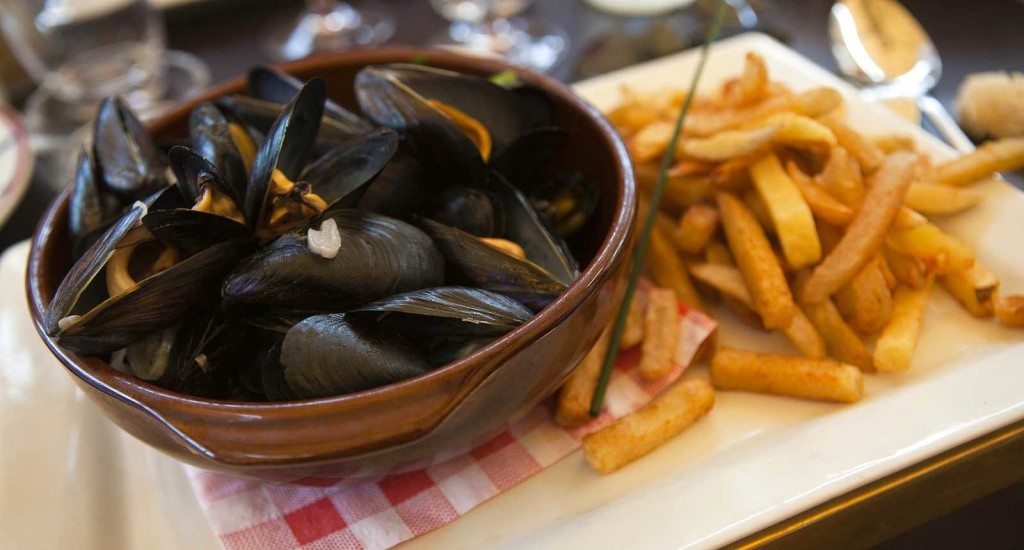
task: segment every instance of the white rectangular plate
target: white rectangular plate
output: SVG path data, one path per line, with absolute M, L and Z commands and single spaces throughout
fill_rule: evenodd
M 592 471 L 578 452 L 450 525 L 413 541 L 408 547 L 469 547 L 494 544 L 526 548 L 691 548 L 720 546 L 774 524 L 813 506 L 1024 417 L 1024 335 L 969 316 L 938 287 L 934 290 L 912 370 L 904 374 L 867 377 L 865 400 L 853 406 L 828 405 L 760 395 L 721 392 L 709 416 L 653 454 L 605 478 Z M 756 51 L 766 59 L 771 77 L 797 90 L 830 85 L 846 96 L 849 123 L 868 134 L 899 132 L 913 136 L 922 150 L 942 159 L 954 153 L 932 136 L 881 107 L 862 102 L 853 88 L 798 54 L 763 35 L 745 35 L 715 44 L 700 86 L 705 92 L 741 71 L 745 52 Z M 940 224 L 972 247 L 1001 278 L 1007 291 L 1024 291 L 1024 263 L 1019 241 L 1024 232 L 1024 194 L 999 181 L 984 189 L 986 196 L 980 207 Z M 619 103 L 622 85 L 643 91 L 687 87 L 699 55 L 690 51 L 581 82 L 575 90 L 604 111 Z M 780 338 L 743 327 L 722 314 L 722 342 L 748 348 L 791 350 Z

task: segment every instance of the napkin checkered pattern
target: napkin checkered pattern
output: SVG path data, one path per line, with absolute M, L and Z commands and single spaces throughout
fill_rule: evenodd
M 713 320 L 682 305 L 682 336 L 672 373 L 655 382 L 642 382 L 633 368 L 640 359 L 639 347 L 620 354 L 606 397 L 604 412 L 586 425 L 569 431 L 552 423 L 550 403 L 542 405 L 498 435 L 465 448 L 454 449 L 405 471 L 381 476 L 346 480 L 307 478 L 279 484 L 263 483 L 218 473 L 188 468 L 189 478 L 210 523 L 225 548 L 232 550 L 322 549 L 386 549 L 450 523 L 482 503 L 506 491 L 578 449 L 584 435 L 609 425 L 614 419 L 639 409 L 678 378 L 715 327 Z

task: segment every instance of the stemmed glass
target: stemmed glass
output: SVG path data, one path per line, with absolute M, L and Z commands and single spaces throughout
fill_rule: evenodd
M 479 54 L 499 56 L 514 64 L 543 72 L 549 71 L 564 58 L 568 48 L 568 39 L 564 30 L 539 18 L 517 16 L 530 6 L 532 0 L 430 0 L 434 9 L 444 17 L 453 22 L 446 35 L 435 38 L 431 44 L 447 47 L 455 47 Z
M 306 6 L 293 27 L 289 29 L 287 34 L 272 39 L 270 46 L 272 56 L 278 59 L 287 60 L 299 59 L 315 53 L 334 52 L 379 44 L 390 38 L 394 31 L 394 19 L 370 2 L 361 2 L 358 9 L 349 3 L 336 0 L 306 0 Z

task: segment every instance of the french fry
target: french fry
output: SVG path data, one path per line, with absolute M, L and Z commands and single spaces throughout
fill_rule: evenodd
M 923 262 L 894 250 L 889 247 L 885 247 L 884 254 L 890 269 L 897 280 L 902 283 L 913 288 L 920 288 L 925 284 L 927 277 L 927 269 Z
M 717 166 L 713 163 L 688 159 L 684 159 L 679 161 L 668 170 L 668 176 L 673 177 L 679 177 L 707 175 Z
M 709 177 L 705 175 L 681 176 L 667 175 L 661 209 L 675 213 L 682 212 L 686 207 L 700 202 L 710 197 L 711 185 Z M 653 190 L 656 184 L 660 167 L 653 163 L 635 164 L 634 171 L 638 185 L 643 192 L 648 193 Z
M 929 272 L 941 275 L 955 271 L 965 271 L 971 268 L 974 264 L 973 252 L 960 242 L 931 223 L 927 223 L 907 230 L 894 230 L 889 236 L 887 242 L 890 247 L 923 263 Z
M 1005 326 L 1012 327 L 1024 327 L 1024 296 L 1020 295 L 1003 295 L 997 292 L 994 301 L 994 310 L 995 316 L 999 323 Z
M 972 208 L 981 200 L 982 196 L 977 190 L 919 181 L 912 184 L 908 193 L 906 201 L 907 206 L 926 215 L 938 216 L 955 214 Z
M 893 224 L 894 229 L 901 230 L 905 230 L 929 223 L 926 217 L 912 209 L 905 206 L 900 209 Z
M 588 421 L 592 418 L 589 413 L 595 387 L 608 349 L 610 338 L 610 329 L 606 329 L 588 353 L 562 386 L 560 390 L 555 416 L 555 422 L 559 425 L 565 427 L 575 427 Z
M 707 263 L 720 264 L 734 266 L 736 262 L 726 244 L 716 239 L 709 242 L 705 249 L 705 258 Z
M 844 320 L 832 300 L 828 299 L 823 302 L 816 304 L 801 304 L 801 308 L 811 323 L 822 337 L 825 342 L 826 348 L 830 355 L 842 362 L 853 365 L 867 372 L 873 371 L 872 358 L 861 340 L 850 326 Z
M 773 138 L 783 126 L 776 124 L 745 130 L 727 130 L 719 132 L 707 137 L 695 137 L 681 140 L 677 149 L 676 155 L 703 161 L 719 162 L 751 155 L 766 150 L 771 146 Z
M 812 214 L 800 191 L 786 173 L 776 155 L 770 153 L 750 167 L 753 184 L 764 203 L 772 220 L 786 259 L 793 268 L 798 269 L 818 262 L 821 258 L 821 247 Z
M 645 380 L 655 380 L 668 374 L 674 366 L 674 360 L 680 337 L 679 325 L 680 319 L 678 304 L 674 292 L 668 289 L 653 288 L 648 291 L 644 316 L 644 338 L 641 344 L 642 353 L 639 368 L 639 375 Z
M 850 403 L 859 402 L 863 393 L 863 375 L 856 367 L 832 361 L 744 351 L 721 347 L 712 359 L 711 370 L 712 383 L 716 389 L 765 393 L 805 399 Z
M 762 228 L 748 208 L 740 201 L 729 193 L 717 192 L 716 197 L 723 226 L 729 245 L 752 296 L 757 312 L 761 315 L 765 328 L 780 329 L 789 326 L 795 313 L 795 305 L 784 274 Z
M 811 117 L 802 116 L 789 112 L 784 113 L 777 113 L 755 123 L 759 125 L 777 126 L 778 128 L 774 135 L 773 140 L 776 145 L 790 145 L 800 147 L 820 147 L 829 148 L 837 144 L 836 137 L 830 129 Z
M 775 226 L 767 207 L 761 196 L 753 188 L 743 193 L 743 201 L 754 215 L 757 220 L 765 231 L 769 233 L 775 233 Z
M 733 81 L 732 85 L 722 90 L 723 104 L 732 107 L 741 107 L 755 103 L 765 98 L 769 92 L 769 80 L 767 68 L 762 57 L 756 53 L 750 52 L 746 55 L 743 71 L 738 79 Z
M 640 344 L 644 338 L 644 324 L 646 305 L 646 294 L 637 292 L 634 296 L 630 304 L 620 343 L 620 350 L 628 350 Z
M 941 280 L 948 293 L 970 313 L 975 316 L 981 318 L 991 317 L 994 311 L 993 298 L 998 291 L 999 281 L 989 269 L 980 263 L 976 262 L 971 269 L 964 271 L 954 271 L 943 276 Z
M 776 95 L 747 108 L 723 110 L 714 112 L 694 112 L 687 116 L 684 129 L 688 136 L 707 136 L 723 130 L 735 128 L 751 120 L 762 119 L 777 113 L 790 111 L 803 116 L 816 117 L 834 110 L 842 104 L 842 97 L 838 92 L 830 88 L 819 88 L 792 95 Z
M 904 134 L 883 134 L 870 137 L 871 141 L 885 154 L 889 154 L 900 151 L 913 152 L 917 151 L 916 143 L 911 136 Z
M 891 290 L 895 289 L 899 281 L 897 279 L 890 267 L 885 255 L 880 253 L 877 257 L 880 272 L 885 280 L 887 287 Z
M 715 289 L 725 296 L 730 297 L 751 310 L 755 309 L 754 301 L 740 271 L 734 267 L 729 265 L 712 263 L 696 264 L 690 267 L 691 273 L 695 279 Z
M 886 235 L 901 207 L 911 182 L 914 156 L 903 153 L 898 153 L 888 157 L 878 170 L 874 182 L 865 198 L 864 205 L 857 212 L 845 233 L 832 251 L 816 266 L 803 289 L 801 301 L 812 304 L 821 302 L 844 286 L 878 251 L 885 241 Z
M 750 185 L 749 166 L 755 159 L 752 157 L 743 157 L 741 158 L 735 158 L 719 164 L 710 172 L 709 177 L 712 185 L 717 189 L 740 192 L 746 189 Z
M 656 121 L 640 128 L 632 135 L 627 144 L 631 158 L 638 164 L 657 159 L 665 152 L 674 131 L 674 124 L 667 121 Z
M 607 427 L 584 437 L 582 444 L 585 458 L 595 469 L 604 474 L 609 474 L 646 455 L 680 433 L 710 411 L 714 404 L 714 390 L 706 380 L 695 378 L 676 383 L 640 410 L 620 418 Z
M 930 175 L 929 180 L 934 183 L 959 186 L 972 184 L 990 177 L 994 173 L 1013 170 L 1024 166 L 1024 137 L 1019 137 L 991 141 L 981 146 L 973 152 L 936 166 Z
M 854 159 L 850 157 L 846 150 L 840 147 L 836 147 L 831 149 L 828 161 L 819 177 L 822 187 L 827 190 L 829 194 L 850 208 L 855 209 L 859 208 L 864 199 L 865 189 L 860 168 Z
M 646 102 L 637 100 L 629 90 L 623 90 L 624 101 L 619 106 L 607 113 L 608 118 L 624 138 L 628 137 L 640 129 L 660 120 L 661 115 L 656 107 Z
M 835 198 L 803 172 L 794 162 L 790 161 L 787 165 L 787 172 L 798 189 L 815 217 L 833 225 L 844 226 L 853 218 L 854 213 L 852 209 Z
M 674 233 L 677 247 L 686 254 L 698 254 L 702 251 L 713 236 L 718 227 L 719 217 L 718 211 L 712 206 L 701 204 L 696 204 L 687 209 L 681 217 Z
M 866 137 L 849 127 L 836 116 L 828 116 L 820 119 L 826 126 L 832 130 L 840 146 L 846 150 L 858 163 L 865 173 L 871 173 L 881 166 L 886 156 L 878 146 Z
M 652 231 L 649 245 L 647 265 L 652 278 L 656 285 L 665 288 L 671 289 L 679 300 L 689 307 L 703 311 L 703 305 L 686 269 L 685 265 L 669 239 L 656 225 Z
M 790 325 L 782 331 L 803 356 L 813 359 L 823 359 L 826 355 L 826 344 L 823 338 L 802 310 L 798 308 Z
M 876 343 L 874 353 L 874 367 L 879 372 L 894 372 L 907 370 L 910 366 L 920 333 L 920 329 L 933 279 L 929 277 L 924 286 L 917 289 L 904 286 L 897 287 L 893 299 L 893 312 L 890 322 L 883 330 Z
M 892 315 L 892 294 L 881 270 L 879 257 L 865 265 L 848 283 L 835 294 L 835 305 L 854 330 L 862 334 L 874 334 L 884 328 Z
M 723 302 L 738 319 L 749 326 L 759 329 L 764 329 L 763 323 L 752 302 L 752 297 L 747 301 L 740 296 L 740 300 L 723 291 L 719 291 Z M 705 258 L 707 263 L 725 266 L 731 268 L 735 267 L 735 261 L 727 246 L 720 241 L 712 240 L 705 249 Z M 749 297 L 750 295 L 745 283 L 742 279 L 742 274 L 739 275 L 742 286 L 733 285 L 732 288 L 735 292 L 744 293 Z M 715 284 L 719 283 L 717 272 L 706 272 L 705 278 L 716 278 Z M 698 279 L 698 275 L 694 272 L 694 278 Z M 714 288 L 713 284 L 707 286 Z M 731 274 L 724 277 L 731 277 Z

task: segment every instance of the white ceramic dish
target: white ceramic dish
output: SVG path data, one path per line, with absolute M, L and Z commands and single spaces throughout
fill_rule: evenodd
M 28 135 L 16 112 L 4 103 L 0 102 L 0 228 L 4 224 L 20 201 L 28 185 L 31 178 L 33 164 L 33 155 L 29 144 Z
M 739 393 L 720 393 L 713 413 L 660 450 L 613 475 L 601 478 L 577 453 L 446 527 L 407 543 L 403 548 L 473 548 L 493 545 L 513 548 L 715 548 L 785 519 L 826 500 L 1024 417 L 1024 370 L 1018 366 L 1024 351 L 1022 335 L 969 317 L 939 289 L 934 294 L 913 369 L 903 375 L 869 377 L 865 401 L 846 407 Z M 0 509 L 22 511 L 0 515 L 0 532 L 20 548 L 64 546 L 73 541 L 77 548 L 217 548 L 217 544 L 188 489 L 181 466 L 124 435 L 75 394 L 70 380 L 37 339 L 29 322 L 21 289 L 27 246 L 20 245 L 0 262 L 0 440 L 24 442 L 0 454 L 0 472 L 18 472 L 18 476 L 0 476 Z M 766 57 L 772 76 L 798 90 L 828 84 L 847 95 L 849 116 L 854 125 L 868 133 L 898 131 L 915 136 L 921 148 L 941 158 L 953 153 L 929 135 L 886 110 L 859 101 L 854 90 L 811 62 L 764 36 L 746 35 L 716 44 L 704 78 L 705 89 L 738 72 L 745 52 L 753 49 Z M 1024 291 L 1023 250 L 1013 248 L 1024 233 L 1024 195 L 1004 183 L 990 185 L 983 205 L 943 225 L 974 247 L 1010 291 Z M 697 60 L 696 53 L 688 52 L 581 83 L 576 89 L 602 109 L 615 105 L 622 84 L 644 90 L 686 86 Z M 724 314 L 722 341 L 766 349 L 784 349 L 784 341 L 730 323 Z M 687 376 L 704 376 L 700 367 Z

